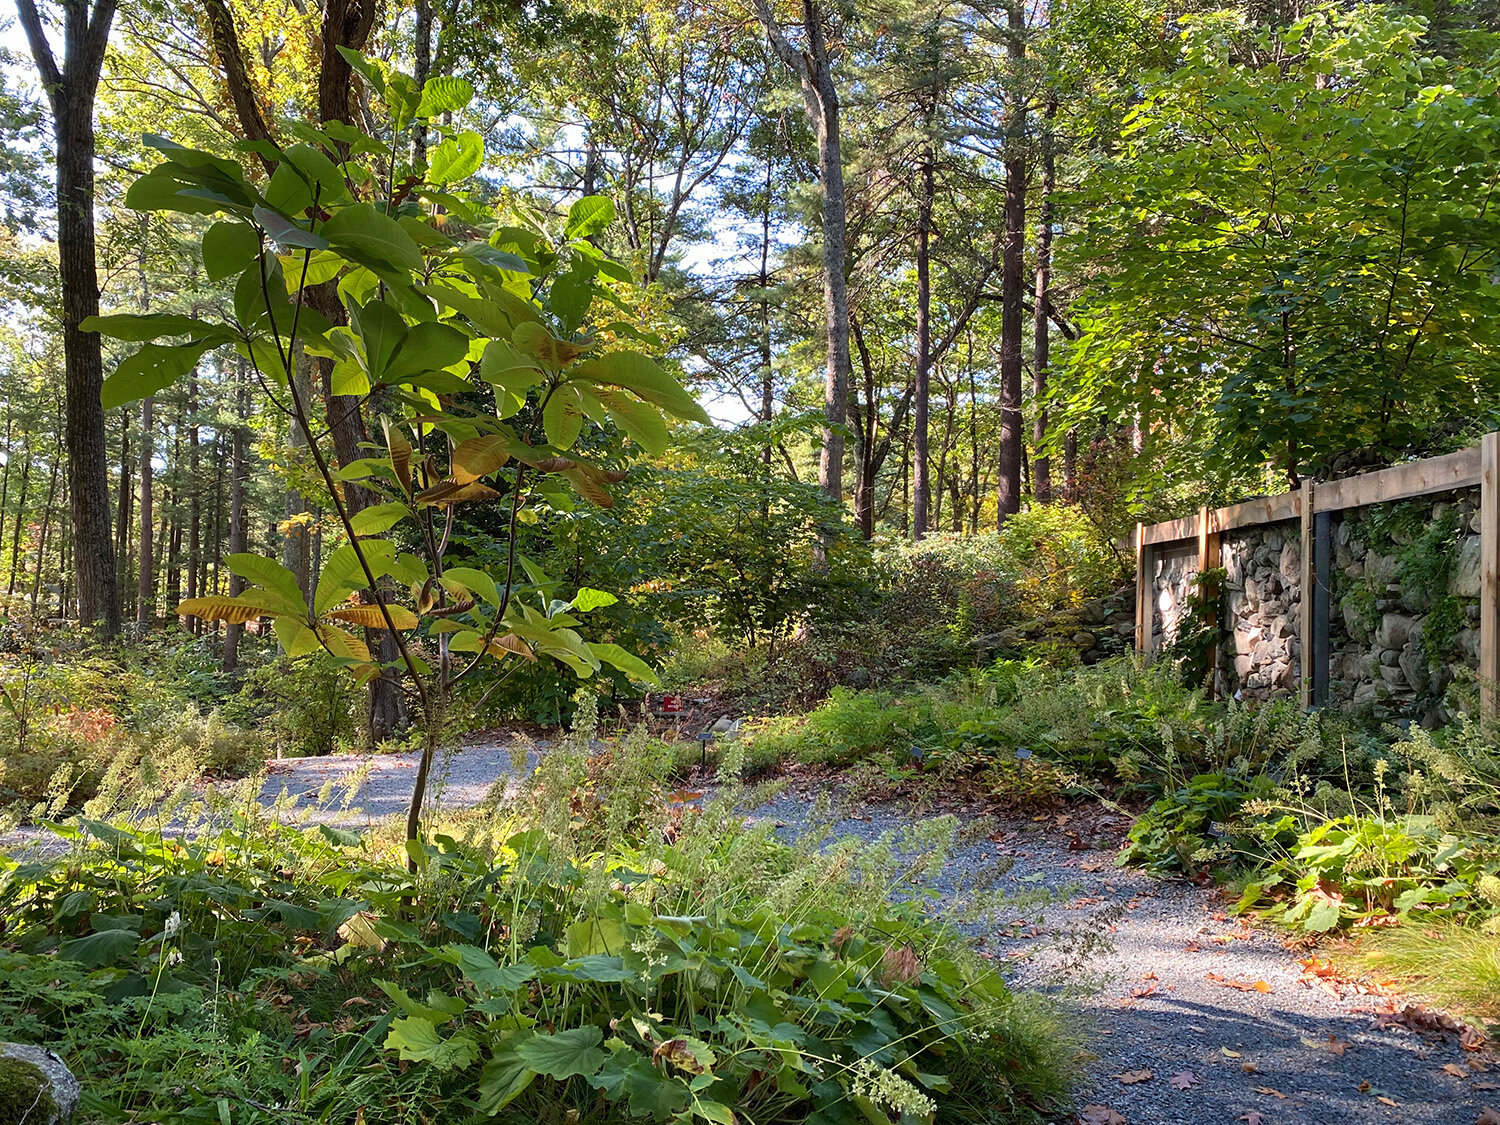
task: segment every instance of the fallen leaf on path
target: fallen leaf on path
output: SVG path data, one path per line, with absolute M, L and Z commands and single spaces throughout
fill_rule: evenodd
M 1274 1088 L 1266 1086 L 1256 1087 L 1256 1092 L 1260 1094 L 1274 1097 L 1278 1099 L 1284 1099 L 1288 1096 Z
M 1184 951 L 1189 952 L 1197 952 L 1201 950 L 1201 945 L 1195 941 L 1190 941 L 1184 945 Z
M 1135 1070 L 1127 1071 L 1111 1076 L 1119 1079 L 1123 1085 L 1131 1085 L 1151 1080 L 1154 1076 L 1154 1072 L 1149 1067 Z
M 1457 1065 L 1449 1063 L 1444 1065 L 1441 1069 L 1443 1072 L 1454 1077 L 1461 1078 L 1469 1077 L 1467 1072 Z
M 1377 1097 L 1377 1101 L 1392 1107 L 1398 1107 L 1400 1103 L 1389 1097 L 1384 1095 Z
M 1253 1074 L 1257 1072 L 1257 1064 L 1250 1062 L 1243 1063 L 1241 1068 L 1244 1073 L 1249 1074 Z
M 1257 1111 L 1252 1110 L 1241 1116 L 1238 1120 L 1247 1122 L 1247 1125 L 1263 1125 L 1264 1118 L 1262 1114 Z
M 1127 1125 L 1127 1119 L 1109 1107 L 1098 1105 L 1090 1105 L 1085 1107 L 1080 1116 L 1080 1122 L 1084 1125 Z
M 1485 1106 L 1476 1120 L 1476 1125 L 1500 1125 L 1500 1113 L 1488 1106 Z
M 1156 992 L 1157 987 L 1154 983 L 1147 986 L 1133 989 L 1130 995 L 1134 998 L 1145 998 L 1150 996 Z
M 1185 1091 L 1200 1083 L 1198 1077 L 1192 1071 L 1185 1071 L 1169 1078 L 1169 1084 L 1176 1090 Z
M 1340 1040 L 1334 1035 L 1330 1033 L 1326 1046 L 1330 1053 L 1336 1056 L 1344 1056 L 1348 1047 L 1348 1041 Z
M 1474 1051 L 1481 1049 L 1485 1042 L 1485 1035 L 1473 1026 L 1465 1028 L 1460 1036 L 1460 1044 L 1465 1050 Z
M 1241 1058 L 1242 1054 L 1239 1052 L 1233 1051 L 1226 1047 L 1221 1047 L 1221 1051 L 1224 1056 L 1231 1058 Z
M 1500 1089 L 1500 1085 L 1488 1082 L 1474 1082 L 1471 1087 L 1476 1090 L 1489 1091 Z
M 1224 977 L 1216 972 L 1210 971 L 1204 974 L 1208 980 L 1223 987 L 1248 992 L 1269 993 L 1273 991 L 1272 986 L 1263 980 L 1258 980 L 1253 983 Z
M 1371 1084 L 1367 1081 L 1361 1081 L 1358 1086 L 1358 1090 L 1363 1093 L 1368 1093 L 1372 1089 Z

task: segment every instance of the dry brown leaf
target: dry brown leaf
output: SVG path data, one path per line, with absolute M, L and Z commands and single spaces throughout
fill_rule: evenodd
M 1492 1091 L 1500 1089 L 1500 1084 L 1485 1082 L 1474 1082 L 1471 1087 L 1476 1090 L 1487 1091 Z
M 1489 1106 L 1485 1106 L 1476 1120 L 1475 1125 L 1500 1125 L 1500 1113 Z
M 1132 1085 L 1151 1080 L 1154 1076 L 1154 1072 L 1148 1068 L 1142 1068 L 1112 1075 L 1120 1080 L 1123 1085 Z
M 1377 1101 L 1392 1107 L 1398 1107 L 1399 1103 L 1387 1096 L 1382 1095 L 1377 1097 Z
M 1169 1083 L 1174 1089 L 1185 1091 L 1198 1084 L 1199 1080 L 1195 1073 L 1188 1071 L 1184 1071 L 1169 1078 Z
M 1329 1052 L 1336 1056 L 1343 1056 L 1346 1052 L 1348 1045 L 1348 1041 L 1340 1040 L 1335 1035 L 1329 1034 L 1326 1046 Z
M 1462 1068 L 1454 1064 L 1450 1063 L 1444 1065 L 1441 1069 L 1444 1073 L 1457 1078 L 1463 1078 L 1468 1077 L 1467 1072 Z
M 1133 989 L 1130 994 L 1132 998 L 1145 998 L 1150 996 L 1156 992 L 1157 987 L 1154 983 L 1150 985 Z
M 1285 1099 L 1286 1095 L 1278 1090 L 1267 1086 L 1256 1087 L 1256 1092 L 1260 1094 L 1274 1097 L 1278 1099 Z
M 1127 1125 L 1127 1119 L 1109 1107 L 1098 1105 L 1087 1105 L 1082 1111 L 1079 1119 L 1082 1125 Z
M 1221 1051 L 1224 1056 L 1230 1058 L 1241 1058 L 1243 1054 L 1233 1051 L 1226 1047 L 1221 1047 Z
M 1251 1110 L 1237 1119 L 1247 1123 L 1247 1125 L 1263 1125 L 1264 1119 L 1262 1114 L 1255 1110 Z

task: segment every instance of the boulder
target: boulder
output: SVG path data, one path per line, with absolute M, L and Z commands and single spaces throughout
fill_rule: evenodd
M 1412 629 L 1416 624 L 1416 620 L 1412 617 L 1394 613 L 1385 613 L 1382 617 L 1376 633 L 1376 644 L 1383 648 L 1400 650 L 1406 646 Z
M 15 1043 L 0 1043 L 0 1125 L 68 1125 L 81 1098 L 81 1085 L 59 1056 L 43 1048 Z
M 1451 595 L 1470 598 L 1478 598 L 1481 593 L 1481 573 L 1480 538 L 1475 535 L 1465 536 L 1460 544 L 1450 570 L 1447 587 L 1447 592 Z
M 1408 645 L 1399 656 L 1398 666 L 1408 684 L 1419 692 L 1429 688 L 1429 680 L 1426 657 L 1419 647 Z
M 1279 570 L 1282 577 L 1287 583 L 1296 583 L 1300 581 L 1301 563 L 1300 543 L 1288 542 L 1282 547 L 1279 558 Z

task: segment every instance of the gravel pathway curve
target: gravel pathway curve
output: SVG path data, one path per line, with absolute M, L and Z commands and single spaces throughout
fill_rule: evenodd
M 1112 864 L 1125 823 L 1072 825 L 1061 818 L 1005 818 L 985 838 L 956 847 L 935 887 L 946 898 L 963 895 L 978 872 L 1012 861 L 997 887 L 1020 896 L 1051 890 L 1054 902 L 1013 909 L 967 930 L 1017 985 L 1070 993 L 1084 1022 L 1080 1029 L 1091 1055 L 1077 1099 L 1085 1123 L 1111 1125 L 1367 1125 L 1384 1122 L 1424 1125 L 1473 1125 L 1488 1104 L 1500 1109 L 1500 1058 L 1464 1051 L 1456 1034 L 1417 1030 L 1398 1021 L 1403 1002 L 1305 978 L 1298 956 L 1283 946 L 1284 931 L 1256 929 L 1227 917 L 1210 893 L 1186 883 L 1157 880 Z M 835 833 L 874 840 L 910 821 L 899 808 L 875 806 L 839 820 Z M 793 834 L 807 816 L 808 799 L 788 795 L 756 811 Z
M 1473 1125 L 1488 1104 L 1500 1108 L 1500 1058 L 1464 1051 L 1455 1034 L 1418 1030 L 1399 1021 L 1390 999 L 1305 979 L 1302 966 L 1274 930 L 1257 930 L 1228 918 L 1205 890 L 1113 867 L 1113 857 L 1126 824 L 1122 819 L 1073 812 L 1037 818 L 1009 817 L 990 822 L 955 849 L 933 887 L 943 899 L 963 904 L 988 877 L 1011 897 L 1011 905 L 962 926 L 980 950 L 997 961 L 1016 984 L 1070 995 L 1082 1020 L 1078 1030 L 1090 1053 L 1077 1101 L 1087 1125 L 1369 1125 L 1373 1122 Z M 404 813 L 417 754 L 301 759 L 274 763 L 260 794 L 264 804 L 293 798 L 285 822 L 360 827 Z M 516 776 L 508 745 L 488 743 L 461 748 L 439 765 L 434 784 L 439 805 L 457 809 L 479 803 L 496 780 Z M 894 804 L 835 813 L 834 835 L 874 840 L 912 823 L 911 815 Z M 751 814 L 790 837 L 807 826 L 815 794 L 789 791 Z M 527 754 L 527 771 L 533 768 L 547 745 L 539 741 Z M 26 840 L 14 835 L 0 843 L 14 850 Z M 357 778 L 353 793 L 336 792 Z

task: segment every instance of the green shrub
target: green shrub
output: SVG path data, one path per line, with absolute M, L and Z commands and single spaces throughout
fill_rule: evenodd
M 351 688 L 346 672 L 326 653 L 318 653 L 293 660 L 283 656 L 249 672 L 236 696 L 225 706 L 226 717 L 244 727 L 261 729 L 279 757 L 295 757 L 325 755 L 352 749 L 358 735 L 358 721 L 362 712 L 363 694 Z
M 292 1116 L 333 1122 L 455 1120 L 624 1122 L 668 1117 L 775 1122 L 863 1122 L 904 1109 L 943 1120 L 1032 1121 L 1065 1094 L 1070 1045 L 1048 1013 L 1014 995 L 918 902 L 893 902 L 892 891 L 940 861 L 956 827 L 952 819 L 875 848 L 814 837 L 793 845 L 745 824 L 736 790 L 698 810 L 664 799 L 660 749 L 636 735 L 602 760 L 579 753 L 591 730 L 549 754 L 528 783 L 455 831 L 409 851 L 415 867 L 332 828 L 306 834 L 250 818 L 175 842 L 150 832 L 81 821 L 73 854 L 54 863 L 0 862 L 0 1020 L 18 1036 L 59 1044 L 90 1077 L 96 1113 L 108 1119 L 216 1120 L 231 1105 L 236 1120 L 264 1125 Z

